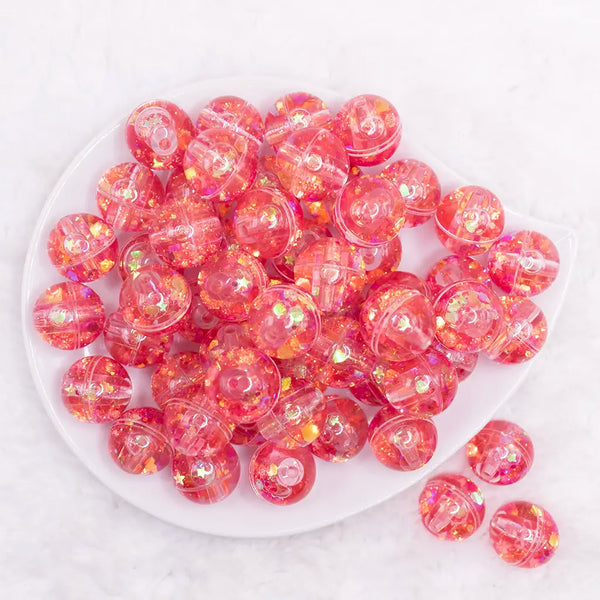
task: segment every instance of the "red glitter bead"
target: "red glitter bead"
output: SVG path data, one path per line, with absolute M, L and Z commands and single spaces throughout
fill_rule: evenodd
M 112 228 L 103 220 L 91 214 L 81 213 L 66 216 L 60 219 L 49 235 L 47 246 L 48 254 L 52 263 L 56 267 L 60 274 L 72 280 L 84 283 L 98 279 L 108 273 L 116 263 L 118 251 L 117 239 Z
M 264 260 L 278 257 L 287 253 L 300 236 L 303 223 L 302 211 L 297 201 L 274 188 L 267 187 L 262 189 L 254 188 L 247 191 L 239 199 L 233 214 L 233 228 L 234 234 L 241 247 L 254 256 Z
M 154 251 L 150 244 L 149 238 L 147 234 L 141 234 L 133 238 L 126 244 L 122 248 L 119 255 L 118 263 L 120 276 L 124 280 L 133 273 L 147 266 L 163 264 Z
M 303 92 L 298 92 L 285 95 L 277 100 L 265 118 L 265 139 L 275 149 L 294 132 L 306 128 L 321 128 L 330 129 L 332 124 L 332 117 L 324 102 L 316 96 Z
M 202 132 L 190 142 L 183 161 L 185 175 L 193 189 L 204 198 L 222 202 L 228 202 L 235 199 L 251 186 L 256 175 L 258 146 L 246 136 L 239 134 L 227 129 L 210 129 Z
M 249 347 L 239 347 L 223 352 L 217 356 L 208 371 L 206 379 L 206 389 L 209 396 L 225 413 L 235 424 L 255 422 L 268 412 L 274 405 L 280 393 L 280 375 L 274 362 L 259 350 Z
M 300 447 L 291 449 L 280 448 L 271 442 L 266 442 L 257 449 L 250 460 L 249 471 L 251 487 L 258 496 L 271 503 L 278 505 L 291 505 L 301 500 L 312 490 L 316 477 L 316 465 L 312 454 L 309 449 Z
M 95 355 L 84 357 L 73 363 L 64 375 L 61 384 L 61 397 L 65 406 L 72 415 L 83 422 L 101 423 L 116 419 L 124 412 L 132 396 L 132 385 L 131 380 L 125 368 L 116 361 L 108 357 Z
M 234 96 L 220 96 L 210 101 L 199 113 L 196 124 L 196 135 L 209 129 L 218 128 L 230 130 L 236 134 L 246 135 L 257 145 L 262 144 L 264 133 L 264 127 L 262 118 L 258 110 L 251 104 L 242 98 Z
M 117 229 L 127 231 L 138 231 L 145 230 L 152 217 L 154 209 L 164 202 L 164 190 L 160 179 L 146 166 L 131 162 L 127 162 L 115 166 L 107 170 L 102 176 L 97 185 L 96 199 L 98 207 L 102 216 L 109 224 Z
M 376 279 L 369 288 L 369 293 L 378 289 L 388 284 L 392 284 L 397 287 L 401 287 L 415 290 L 428 298 L 432 296 L 430 288 L 424 280 L 412 273 L 404 271 L 392 271 Z
M 189 342 L 201 343 L 218 327 L 221 321 L 217 316 L 210 312 L 206 306 L 201 301 L 198 287 L 196 283 L 190 285 L 192 293 L 191 303 L 189 309 L 179 323 L 179 327 L 176 332 Z
M 147 335 L 137 330 L 127 323 L 120 312 L 113 312 L 106 320 L 104 327 L 104 342 L 107 349 L 112 356 L 121 363 L 125 365 L 141 368 L 161 362 L 165 354 L 169 351 L 173 336 L 164 332 L 152 335 Z
M 538 294 L 547 289 L 557 277 L 560 263 L 558 251 L 552 241 L 542 234 L 534 231 L 521 231 L 504 237 L 494 243 L 490 250 L 488 261 L 488 266 L 492 280 L 502 290 L 512 295 L 519 296 L 530 296 Z
M 38 298 L 33 308 L 33 325 L 45 342 L 57 348 L 65 350 L 73 350 L 89 345 L 101 334 L 104 323 L 105 315 L 102 301 L 98 295 L 89 287 L 76 282 L 63 282 L 48 287 Z
M 353 164 L 361 166 L 370 166 L 383 163 L 393 155 L 400 143 L 402 128 L 399 116 L 395 108 L 390 102 L 379 96 L 366 94 L 354 97 L 345 103 L 336 115 L 334 122 L 334 132 L 342 141 Z
M 443 198 L 436 211 L 436 227 L 438 238 L 450 251 L 459 254 L 468 254 L 473 255 L 485 253 L 490 247 L 501 235 L 504 228 L 505 217 L 502 205 L 498 198 L 487 189 L 477 186 L 464 186 L 456 189 Z
M 239 482 L 240 472 L 239 457 L 230 443 L 216 451 L 204 452 L 194 456 L 188 456 L 181 454 L 175 454 L 172 465 L 172 474 L 176 489 L 187 499 L 200 504 L 211 504 L 222 501 L 233 492 Z
M 458 387 L 458 379 L 455 368 L 447 358 L 434 350 L 429 350 L 412 359 L 399 363 L 380 363 L 373 370 L 373 379 L 387 398 L 390 405 L 401 414 L 424 416 L 432 416 L 440 413 L 448 407 L 455 397 Z
M 441 259 L 432 266 L 427 276 L 426 281 L 433 298 L 437 297 L 443 289 L 456 282 L 467 280 L 476 281 L 485 285 L 491 285 L 491 280 L 488 272 L 478 261 L 468 256 L 451 255 Z
M 390 242 L 399 232 L 405 222 L 405 204 L 400 192 L 392 183 L 380 177 L 372 175 L 363 175 L 350 179 L 336 199 L 334 213 L 334 220 L 337 227 L 346 240 L 359 246 L 377 246 Z
M 181 165 L 184 153 L 193 135 L 193 123 L 187 114 L 180 108 L 172 102 L 161 100 L 153 100 L 138 107 L 131 114 L 126 125 L 126 137 L 128 146 L 134 158 L 144 165 L 156 170 L 172 169 Z
M 359 247 L 358 250 L 365 264 L 367 280 L 367 284 L 372 283 L 381 277 L 395 271 L 400 263 L 402 255 L 402 244 L 399 236 L 395 236 L 388 242 L 379 246 L 363 247 Z M 365 286 L 363 293 L 367 287 Z
M 504 309 L 504 322 L 497 337 L 486 350 L 486 355 L 494 361 L 509 364 L 521 363 L 532 359 L 540 350 L 546 341 L 548 328 L 546 319 L 541 309 L 533 302 L 526 298 L 510 296 L 501 296 L 500 301 Z
M 534 455 L 534 449 L 531 439 L 522 428 L 511 422 L 500 420 L 492 420 L 469 441 L 466 447 L 467 458 L 470 466 L 475 474 L 489 484 L 506 485 L 514 483 L 522 479 L 532 466 Z
M 452 363 L 456 370 L 459 381 L 462 381 L 468 377 L 473 371 L 478 361 L 478 354 L 458 351 L 447 348 L 437 340 L 432 343 L 431 348 L 442 354 Z
M 429 220 L 435 213 L 441 198 L 441 190 L 439 181 L 433 170 L 425 163 L 412 159 L 403 159 L 389 164 L 382 171 L 380 176 L 390 181 L 398 188 L 406 206 L 406 218 L 404 228 L 412 228 Z
M 125 321 L 142 333 L 152 334 L 171 329 L 181 320 L 186 313 L 191 303 L 191 291 L 187 282 L 181 274 L 165 265 L 153 265 L 137 271 L 123 282 L 119 297 L 120 308 Z
M 235 426 L 232 436 L 231 443 L 236 445 L 253 446 L 257 446 L 262 444 L 266 441 L 258 431 L 258 427 L 256 423 L 252 423 L 250 424 L 239 424 Z
M 389 468 L 401 471 L 411 471 L 419 469 L 427 463 L 434 454 L 437 443 L 437 433 L 436 428 L 432 421 L 426 418 L 403 416 L 387 405 L 378 411 L 369 424 L 368 440 L 374 455 L 383 465 Z
M 112 424 L 110 432 L 108 445 L 110 454 L 115 463 L 124 471 L 132 474 L 147 475 L 152 474 L 165 468 L 171 460 L 172 451 L 168 440 L 165 434 L 162 412 L 156 408 L 146 407 L 128 409 Z
M 240 250 L 230 250 L 216 255 L 207 261 L 200 269 L 198 276 L 198 287 L 201 301 L 216 317 L 229 321 L 242 321 L 248 318 L 252 304 L 255 300 L 267 286 L 268 278 L 266 271 L 259 260 L 247 253 Z
M 386 284 L 369 293 L 361 309 L 360 319 L 363 336 L 375 354 L 384 360 L 399 361 L 409 359 L 425 350 L 432 342 L 434 335 L 433 309 L 427 297 L 413 289 L 391 284 Z
M 247 323 L 247 333 L 255 345 L 269 355 L 281 359 L 288 359 L 304 355 L 314 343 L 321 330 L 321 319 L 317 308 L 311 296 L 291 285 L 275 285 L 266 289 L 257 297 L 252 306 Z
M 476 484 L 462 475 L 444 474 L 430 479 L 425 486 L 419 498 L 419 506 L 423 523 L 426 529 L 435 536 L 442 540 L 455 541 L 461 541 L 469 537 L 481 526 L 485 513 L 485 508 L 483 494 Z
M 368 422 L 365 413 L 357 403 L 346 397 L 335 395 L 329 395 L 325 397 L 326 403 L 321 416 L 323 423 L 319 437 L 312 443 L 311 448 L 314 455 L 329 462 L 345 462 L 357 455 L 363 448 L 367 440 Z
M 544 509 L 538 505 L 523 500 L 506 504 L 499 508 L 493 516 L 490 522 L 489 533 L 495 552 L 507 563 L 524 568 L 535 568 L 547 562 L 556 552 L 559 542 L 559 534 L 557 526 L 551 515 Z
M 502 327 L 504 310 L 501 302 L 497 295 L 487 286 L 473 281 L 461 281 L 447 287 L 437 298 L 434 304 L 434 310 L 436 318 L 437 338 L 445 347 L 463 352 L 476 352 L 488 348 L 498 335 Z

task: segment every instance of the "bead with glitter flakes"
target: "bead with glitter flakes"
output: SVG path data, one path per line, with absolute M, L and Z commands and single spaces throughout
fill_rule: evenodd
M 128 243 L 123 246 L 119 254 L 118 263 L 120 277 L 124 280 L 133 273 L 146 266 L 157 265 L 163 264 L 158 257 L 150 244 L 149 238 L 147 234 L 140 234 L 130 239 Z
M 438 261 L 432 266 L 427 275 L 426 282 L 432 294 L 432 298 L 436 298 L 440 294 L 442 290 L 452 284 L 460 281 L 469 280 L 476 281 L 485 285 L 491 285 L 491 281 L 488 271 L 476 260 L 468 256 L 451 255 L 443 258 Z
M 84 357 L 73 363 L 64 375 L 61 384 L 61 398 L 68 411 L 80 421 L 94 423 L 101 423 L 114 420 L 120 416 L 125 410 L 132 397 L 132 385 L 131 380 L 125 368 L 115 360 L 105 356 L 94 355 Z
M 392 284 L 396 286 L 415 290 L 428 298 L 432 296 L 430 288 L 424 280 L 412 273 L 405 271 L 396 270 L 396 271 L 389 272 L 374 280 L 368 291 L 374 291 L 387 284 Z

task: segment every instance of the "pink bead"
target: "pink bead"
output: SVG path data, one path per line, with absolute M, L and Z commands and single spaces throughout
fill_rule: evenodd
M 385 396 L 390 405 L 401 414 L 421 416 L 432 416 L 440 413 L 448 407 L 456 395 L 458 387 L 458 379 L 455 368 L 447 358 L 434 350 L 429 350 L 412 359 L 399 363 L 380 363 L 373 369 L 373 379 Z
M 183 275 L 165 265 L 153 265 L 139 270 L 123 282 L 119 297 L 119 304 L 125 321 L 142 333 L 153 334 L 174 328 L 187 312 L 191 302 L 191 290 Z
M 433 455 L 437 444 L 437 431 L 433 422 L 426 418 L 405 416 L 398 413 L 391 406 L 386 406 L 378 411 L 369 424 L 368 437 L 369 443 L 375 457 L 385 466 L 392 469 L 402 471 L 411 471 L 419 469 L 427 463 Z
M 363 247 L 359 247 L 358 250 L 365 264 L 366 275 L 368 284 L 391 272 L 395 271 L 400 263 L 402 255 L 402 244 L 399 236 L 395 236 L 388 242 L 379 246 Z
M 266 441 L 258 431 L 258 427 L 256 423 L 250 424 L 240 424 L 235 426 L 232 436 L 231 443 L 236 445 L 253 446 L 257 446 L 262 444 Z
M 320 311 L 333 313 L 339 311 L 353 294 L 358 294 L 364 286 L 366 281 L 366 273 L 363 259 L 354 247 L 336 238 L 325 238 L 314 241 L 303 249 L 297 258 L 294 270 L 295 282 L 298 287 L 312 295 Z
M 506 485 L 514 483 L 522 479 L 532 466 L 534 455 L 534 449 L 531 439 L 522 428 L 511 422 L 500 420 L 492 420 L 469 441 L 466 447 L 467 458 L 470 466 L 474 473 L 489 484 Z
M 282 389 L 287 389 L 293 385 L 314 386 L 324 391 L 328 385 L 323 383 L 316 378 L 318 367 L 317 361 L 308 354 L 289 359 L 275 360 L 282 379 Z
M 33 323 L 35 328 L 45 342 L 57 348 L 65 350 L 72 350 L 84 347 L 93 342 L 102 332 L 105 316 L 103 303 L 99 296 L 89 287 L 76 282 L 63 282 L 48 287 L 38 298 L 33 308 Z
M 476 484 L 462 475 L 444 474 L 430 479 L 425 486 L 419 498 L 419 506 L 423 524 L 428 531 L 441 540 L 456 541 L 461 541 L 472 535 L 480 526 L 485 515 L 485 508 L 483 494 Z
M 132 396 L 132 385 L 131 380 L 125 368 L 116 361 L 108 357 L 95 355 L 84 357 L 73 363 L 62 378 L 61 389 L 61 397 L 65 406 L 72 415 L 83 422 L 100 423 L 116 419 L 124 412 Z
M 222 501 L 233 492 L 239 482 L 240 472 L 239 458 L 235 450 L 231 445 L 227 445 L 215 451 L 205 452 L 192 456 L 181 454 L 176 454 L 173 460 L 172 469 L 172 474 L 176 489 L 187 499 L 200 504 L 211 504 Z
M 425 281 L 414 274 L 409 272 L 396 270 L 388 273 L 374 280 L 369 289 L 369 293 L 378 289 L 388 284 L 393 284 L 394 286 L 406 288 L 415 290 L 428 298 L 432 296 L 431 291 L 428 285 Z
M 544 509 L 538 505 L 523 501 L 507 503 L 498 509 L 490 521 L 489 533 L 495 552 L 507 563 L 524 568 L 535 568 L 547 562 L 556 552 L 559 542 L 559 534 L 557 526 L 551 515 Z
M 447 348 L 464 352 L 476 352 L 488 348 L 498 335 L 502 327 L 504 310 L 500 299 L 489 287 L 474 281 L 461 281 L 447 287 L 437 298 L 434 304 L 434 310 L 436 318 L 437 338 Z
M 533 302 L 527 298 L 511 296 L 501 296 L 500 301 L 504 309 L 504 321 L 497 337 L 486 350 L 487 356 L 497 362 L 508 364 L 522 363 L 531 359 L 540 351 L 546 341 L 548 329 L 546 319 L 541 309 Z
M 280 448 L 271 442 L 267 442 L 256 450 L 251 459 L 249 469 L 251 487 L 258 496 L 271 503 L 279 505 L 291 505 L 301 500 L 312 490 L 316 477 L 316 468 L 314 459 L 309 449 L 300 447 L 292 449 Z
M 60 219 L 49 235 L 47 246 L 49 258 L 60 274 L 72 280 L 84 283 L 98 279 L 108 273 L 116 263 L 118 251 L 117 239 L 113 230 L 105 221 L 91 214 L 81 213 L 66 216 Z
M 412 159 L 403 159 L 389 164 L 382 171 L 380 176 L 390 181 L 398 188 L 406 206 L 406 220 L 404 224 L 404 228 L 411 228 L 426 222 L 434 215 L 441 198 L 441 190 L 439 181 L 434 171 L 425 163 Z
M 490 247 L 501 235 L 504 228 L 504 210 L 498 198 L 487 189 L 477 186 L 464 186 L 456 189 L 443 198 L 436 211 L 436 227 L 438 238 L 452 253 L 475 255 L 485 253 Z
M 557 276 L 560 262 L 558 250 L 550 239 L 542 234 L 534 231 L 521 231 L 504 237 L 494 243 L 490 250 L 488 261 L 488 266 L 492 280 L 501 289 L 509 294 L 517 296 L 530 296 L 538 294 L 545 290 L 553 283 Z
M 336 200 L 334 211 L 334 221 L 340 232 L 348 242 L 361 246 L 377 246 L 390 242 L 399 232 L 405 222 L 405 204 L 399 190 L 390 182 L 383 178 L 372 175 L 363 175 L 350 179 Z
M 234 210 L 233 221 L 234 234 L 241 247 L 252 255 L 261 259 L 269 259 L 278 257 L 288 252 L 300 236 L 303 223 L 302 211 L 297 201 L 291 197 L 274 188 L 267 187 L 262 189 L 253 188 L 244 193 L 240 198 Z
M 155 265 L 163 264 L 158 257 L 152 248 L 147 234 L 142 234 L 131 238 L 129 242 L 123 246 L 119 254 L 118 264 L 120 276 L 124 280 L 133 273 L 144 267 Z
M 353 164 L 361 166 L 370 166 L 383 163 L 393 155 L 399 145 L 402 133 L 402 127 L 398 113 L 392 104 L 380 96 L 366 94 L 354 97 L 345 103 L 338 112 L 334 121 L 334 132 L 342 141 Z
M 298 92 L 285 95 L 277 100 L 265 118 L 265 139 L 272 147 L 276 148 L 295 131 L 307 128 L 321 128 L 330 129 L 332 124 L 332 117 L 324 102 L 320 98 L 304 92 Z
M 238 134 L 228 129 L 210 129 L 200 133 L 190 142 L 183 161 L 185 175 L 193 189 L 204 198 L 222 202 L 228 202 L 235 199 L 251 186 L 256 175 L 258 146 L 245 135 Z
M 308 349 L 313 345 L 321 330 L 321 321 L 319 312 L 311 296 L 291 285 L 275 285 L 266 289 L 257 297 L 252 306 L 247 323 L 247 331 L 250 338 L 256 346 L 270 356 L 282 359 L 288 359 L 305 355 Z
M 167 466 L 171 459 L 172 451 L 168 440 L 165 434 L 162 412 L 155 408 L 145 407 L 126 410 L 111 426 L 108 445 L 110 454 L 115 463 L 124 471 L 131 474 L 148 475 L 158 472 Z
M 200 299 L 209 311 L 218 318 L 229 321 L 242 321 L 248 318 L 252 304 L 267 286 L 268 278 L 266 271 L 259 260 L 247 253 L 240 250 L 230 250 L 216 255 L 207 261 L 200 269 L 198 276 L 198 286 Z
M 107 349 L 112 356 L 121 363 L 125 365 L 141 368 L 161 362 L 165 354 L 169 351 L 172 341 L 172 335 L 164 332 L 151 335 L 144 334 L 127 323 L 120 312 L 115 312 L 107 317 L 104 327 L 104 342 Z
M 345 462 L 357 455 L 363 448 L 367 440 L 368 422 L 365 413 L 357 403 L 346 397 L 334 395 L 325 396 L 326 403 L 321 416 L 323 423 L 319 437 L 312 443 L 311 448 L 314 455 L 329 462 Z
M 427 297 L 413 289 L 391 284 L 385 284 L 369 294 L 361 309 L 360 320 L 363 336 L 372 350 L 377 356 L 386 360 L 397 361 L 406 360 L 422 352 L 431 344 L 434 334 L 433 308 Z
M 248 136 L 256 145 L 262 144 L 264 133 L 264 127 L 262 118 L 258 110 L 251 104 L 242 98 L 234 96 L 220 96 L 210 101 L 199 113 L 196 124 L 196 135 L 209 129 L 218 128 L 230 130 L 236 134 Z
M 208 396 L 214 401 L 235 424 L 243 424 L 255 422 L 268 412 L 274 405 L 280 393 L 280 375 L 274 362 L 259 350 L 249 347 L 240 347 L 223 352 L 217 356 L 208 371 L 206 379 L 206 388 Z
M 454 283 L 465 280 L 476 281 L 485 285 L 491 285 L 491 280 L 488 272 L 478 261 L 468 256 L 451 255 L 443 258 L 438 261 L 431 267 L 426 280 L 428 286 L 434 299 L 440 294 L 442 290 Z
M 189 342 L 202 343 L 221 322 L 219 318 L 208 310 L 208 309 L 201 301 L 197 284 L 193 282 L 190 286 L 192 293 L 191 303 L 189 309 L 179 323 L 179 327 L 176 332 Z
M 181 108 L 169 101 L 153 100 L 138 107 L 131 114 L 126 125 L 126 137 L 128 146 L 134 158 L 146 166 L 156 170 L 172 169 L 181 165 L 184 153 L 193 135 L 193 125 L 191 119 Z
M 478 353 L 471 353 L 448 349 L 438 341 L 434 341 L 431 348 L 442 354 L 452 363 L 456 370 L 459 381 L 462 381 L 468 377 L 473 371 L 478 361 Z

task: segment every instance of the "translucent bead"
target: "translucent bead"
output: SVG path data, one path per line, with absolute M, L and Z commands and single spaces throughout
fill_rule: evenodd
M 315 378 L 318 371 L 318 362 L 307 353 L 291 359 L 275 359 L 282 379 L 282 389 L 286 389 L 293 385 L 302 386 L 315 386 L 324 391 L 328 385 Z
M 428 298 L 432 297 L 431 291 L 428 285 L 424 280 L 412 273 L 404 271 L 395 270 L 383 275 L 373 281 L 369 289 L 369 293 L 378 289 L 388 284 L 393 284 L 394 286 L 412 289 L 417 291 Z
M 476 281 L 485 285 L 491 285 L 491 280 L 488 272 L 478 261 L 468 256 L 451 255 L 443 258 L 436 262 L 431 268 L 426 278 L 426 282 L 432 294 L 432 298 L 436 298 L 440 294 L 443 289 L 456 282 L 467 280 Z
M 436 340 L 432 344 L 431 348 L 442 354 L 452 363 L 456 370 L 459 381 L 462 381 L 468 377 L 473 371 L 478 361 L 478 353 L 473 353 L 463 352 L 446 348 L 443 344 Z
M 252 186 L 259 189 L 268 188 L 274 188 L 278 189 L 280 186 L 280 181 L 276 174 L 276 169 L 275 165 L 276 159 L 275 155 L 268 155 L 262 154 L 258 156 L 257 174 Z
M 223 323 L 216 328 L 213 333 L 207 347 L 207 354 L 210 360 L 212 360 L 224 352 L 241 347 L 252 347 L 253 345 L 251 341 L 248 337 L 243 327 L 237 323 Z
M 133 273 L 147 266 L 163 264 L 158 257 L 150 244 L 149 238 L 147 234 L 142 234 L 131 238 L 129 242 L 123 246 L 120 252 L 118 261 L 120 277 L 124 280 Z
M 402 244 L 399 236 L 395 236 L 388 242 L 379 246 L 363 247 L 359 247 L 358 250 L 365 264 L 367 280 L 367 286 L 362 290 L 368 289 L 368 285 L 385 275 L 395 271 L 400 263 L 402 256 Z

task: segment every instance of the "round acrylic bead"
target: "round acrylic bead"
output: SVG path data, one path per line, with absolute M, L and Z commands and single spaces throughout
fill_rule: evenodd
M 183 318 L 191 303 L 191 290 L 183 275 L 165 265 L 153 265 L 137 271 L 123 282 L 119 297 L 119 303 L 124 319 L 137 330 L 143 333 L 151 334 L 171 329 Z
M 109 436 L 109 453 L 116 464 L 126 472 L 133 474 L 146 475 L 152 474 L 165 468 L 171 460 L 172 451 L 164 429 L 162 412 L 156 408 L 148 407 L 141 407 L 127 410 L 112 424 Z
M 154 251 L 151 245 L 147 234 L 141 234 L 134 237 L 126 244 L 120 250 L 118 262 L 120 276 L 124 280 L 132 274 L 144 267 L 162 264 L 162 263 Z
M 398 413 L 389 406 L 385 406 L 375 415 L 369 424 L 368 437 L 369 443 L 375 457 L 386 467 L 401 471 L 411 471 L 419 469 L 427 463 L 433 455 L 437 444 L 437 430 L 432 421 L 426 418 L 405 416 Z
M 478 529 L 482 522 L 485 514 L 485 508 L 483 494 L 474 482 L 461 475 L 451 474 L 445 474 L 434 477 L 427 482 L 419 498 L 419 505 L 422 521 L 426 529 L 441 540 L 460 541 L 469 537 Z
M 290 449 L 281 448 L 271 442 L 266 442 L 257 449 L 250 460 L 249 471 L 251 487 L 258 496 L 271 503 L 278 505 L 291 505 L 301 500 L 312 490 L 316 477 L 316 465 L 312 454 L 308 448 L 301 447 Z
M 107 349 L 112 356 L 122 364 L 138 368 L 142 368 L 162 361 L 165 354 L 169 351 L 172 341 L 172 335 L 163 332 L 152 335 L 147 335 L 136 329 L 126 322 L 120 312 L 115 312 L 108 316 L 104 325 L 104 342 Z
M 542 234 L 534 231 L 521 231 L 504 237 L 493 244 L 488 257 L 488 266 L 492 280 L 501 289 L 509 294 L 519 296 L 530 296 L 538 294 L 547 289 L 557 277 L 559 268 L 559 256 L 558 251 L 552 241 Z
M 176 489 L 187 499 L 200 504 L 211 504 L 222 501 L 233 492 L 239 482 L 240 474 L 240 465 L 238 456 L 231 443 L 215 451 L 203 452 L 193 456 L 186 455 L 179 453 L 175 454 L 172 465 L 172 474 Z
M 126 138 L 129 149 L 136 160 L 145 165 L 155 170 L 165 170 L 181 166 L 184 153 L 193 135 L 193 123 L 187 114 L 180 108 L 172 102 L 160 100 L 153 100 L 138 107 L 131 114 L 126 125 Z
M 478 354 L 476 353 L 463 352 L 447 348 L 437 340 L 435 340 L 430 348 L 442 354 L 452 363 L 456 370 L 459 381 L 462 381 L 468 377 L 473 371 L 478 361 Z
M 315 386 L 324 391 L 328 386 L 317 379 L 316 375 L 318 371 L 317 362 L 308 353 L 291 359 L 275 359 L 282 379 L 282 390 L 290 388 L 292 385 Z
M 432 294 L 432 298 L 436 298 L 443 289 L 456 282 L 467 280 L 476 281 L 485 285 L 490 285 L 491 281 L 490 277 L 486 269 L 476 260 L 468 256 L 451 255 L 443 258 L 436 262 L 431 268 L 426 278 L 426 282 Z
M 38 298 L 33 308 L 33 323 L 35 328 L 45 342 L 57 348 L 65 350 L 72 350 L 84 347 L 93 342 L 102 332 L 105 316 L 103 303 L 99 296 L 89 287 L 76 282 L 63 282 L 48 287 Z
M 109 224 L 117 229 L 127 231 L 138 231 L 145 230 L 152 217 L 154 209 L 164 201 L 164 190 L 160 179 L 146 166 L 131 162 L 127 162 L 115 166 L 107 170 L 102 176 L 97 185 L 96 198 L 98 207 L 102 216 Z
M 540 566 L 549 560 L 556 552 L 559 541 L 559 534 L 557 526 L 551 515 L 544 509 L 538 505 L 524 501 L 510 502 L 499 508 L 493 516 L 490 522 L 489 532 L 495 552 L 507 563 L 524 568 L 532 568 Z
M 363 247 L 359 247 L 358 250 L 365 264 L 366 275 L 368 285 L 385 275 L 395 271 L 401 261 L 402 253 L 402 244 L 399 236 L 395 236 L 389 242 L 377 246 Z
M 235 424 L 255 422 L 273 407 L 280 393 L 280 375 L 274 362 L 258 349 L 249 347 L 240 347 L 228 350 L 218 355 L 209 369 L 206 378 L 206 389 L 209 396 L 225 413 Z
M 61 397 L 65 406 L 72 415 L 78 419 L 85 422 L 100 423 L 114 420 L 124 412 L 132 396 L 132 385 L 130 377 L 124 367 L 113 359 L 103 356 L 94 355 L 81 358 L 70 367 L 62 378 L 61 389 Z
M 302 92 L 298 92 L 285 95 L 277 100 L 265 119 L 265 139 L 272 147 L 277 148 L 292 133 L 300 129 L 311 128 L 323 128 L 330 129 L 332 124 L 332 117 L 324 102 L 316 96 Z
M 233 214 L 233 228 L 235 237 L 243 249 L 255 256 L 262 259 L 272 259 L 287 253 L 300 236 L 303 223 L 302 211 L 297 201 L 275 188 L 253 188 L 244 193 L 238 201 Z
M 399 361 L 409 359 L 425 350 L 432 342 L 434 335 L 434 324 L 432 307 L 428 298 L 416 290 L 392 284 L 385 284 L 369 294 L 362 307 L 360 315 L 363 336 L 375 354 L 384 360 Z
M 242 98 L 234 96 L 220 96 L 210 101 L 206 106 L 201 109 L 196 122 L 196 135 L 208 129 L 219 128 L 230 130 L 237 134 L 248 136 L 255 144 L 261 145 L 264 134 L 264 127 L 262 118 L 258 110 L 251 104 Z
M 373 370 L 373 379 L 379 387 L 390 405 L 401 414 L 424 416 L 432 416 L 440 413 L 448 407 L 456 395 L 458 387 L 458 379 L 455 368 L 445 356 L 434 350 L 428 350 L 410 360 L 399 363 L 380 363 Z
M 198 276 L 198 286 L 200 298 L 203 304 L 218 318 L 229 321 L 242 321 L 248 318 L 252 303 L 267 286 L 268 278 L 266 271 L 259 260 L 247 253 L 240 250 L 231 250 L 216 255 L 207 261 L 200 269 Z
M 367 441 L 368 423 L 365 413 L 356 402 L 346 397 L 335 395 L 329 395 L 325 397 L 326 403 L 321 416 L 323 423 L 319 437 L 312 443 L 311 448 L 314 455 L 329 462 L 346 462 L 360 452 Z
M 227 202 L 236 198 L 251 186 L 256 175 L 258 146 L 246 136 L 239 134 L 227 129 L 210 129 L 202 132 L 190 142 L 184 158 L 184 167 L 185 175 L 193 189 L 204 198 L 222 202 Z
M 500 301 L 504 309 L 504 322 L 497 337 L 486 350 L 487 356 L 497 362 L 509 364 L 521 363 L 530 360 L 540 351 L 546 341 L 548 328 L 546 319 L 541 309 L 533 302 L 527 298 L 511 296 L 501 296 Z
M 438 238 L 450 251 L 459 254 L 469 254 L 473 255 L 485 253 L 490 247 L 501 235 L 504 228 L 504 210 L 500 201 L 493 193 L 486 189 L 478 186 L 464 186 L 456 189 L 442 199 L 436 211 L 436 227 Z
M 391 241 L 399 232 L 405 222 L 405 204 L 400 192 L 392 183 L 380 177 L 372 175 L 363 175 L 350 179 L 335 201 L 334 218 L 337 227 L 346 240 L 359 246 L 378 246 Z
M 80 213 L 66 216 L 60 219 L 49 235 L 47 249 L 52 264 L 56 267 L 60 274 L 72 280 L 84 283 L 98 279 L 108 273 L 116 265 L 118 250 L 117 240 L 113 229 L 105 221 L 91 214 Z
M 190 286 L 192 292 L 192 296 L 189 309 L 179 323 L 179 327 L 176 332 L 189 342 L 199 343 L 203 342 L 210 334 L 222 321 L 206 307 L 201 301 L 198 287 L 195 283 Z
M 516 424 L 501 420 L 492 420 L 485 426 L 467 443 L 466 450 L 467 457 L 470 467 L 476 475 L 488 483 L 500 485 L 506 485 L 514 483 L 522 479 L 532 466 L 534 455 L 533 443 L 525 431 Z
M 353 164 L 361 166 L 370 166 L 383 163 L 393 155 L 400 142 L 402 131 L 399 115 L 393 105 L 382 97 L 368 94 L 354 97 L 345 103 L 336 115 L 334 122 L 334 132 L 342 141 Z
M 363 259 L 354 247 L 336 238 L 323 238 L 313 242 L 303 249 L 297 258 L 294 270 L 294 274 L 296 285 L 312 295 L 319 309 L 324 312 L 338 312 L 352 295 L 360 292 L 366 283 L 366 273 Z
M 436 319 L 436 334 L 439 341 L 449 349 L 465 352 L 476 352 L 486 349 L 496 338 L 502 326 L 504 309 L 498 296 L 487 286 L 474 281 L 461 281 L 447 287 L 437 298 L 434 304 L 434 311 Z
M 247 323 L 247 333 L 255 345 L 270 356 L 282 359 L 288 359 L 304 355 L 314 343 L 321 330 L 321 321 L 318 309 L 311 296 L 291 285 L 274 285 L 266 289 L 257 297 L 252 306 Z
M 435 213 L 441 198 L 441 190 L 439 181 L 433 170 L 425 163 L 412 159 L 403 159 L 392 163 L 386 166 L 379 176 L 390 181 L 398 188 L 406 206 L 406 218 L 404 228 L 410 228 L 423 223 L 430 219 Z

